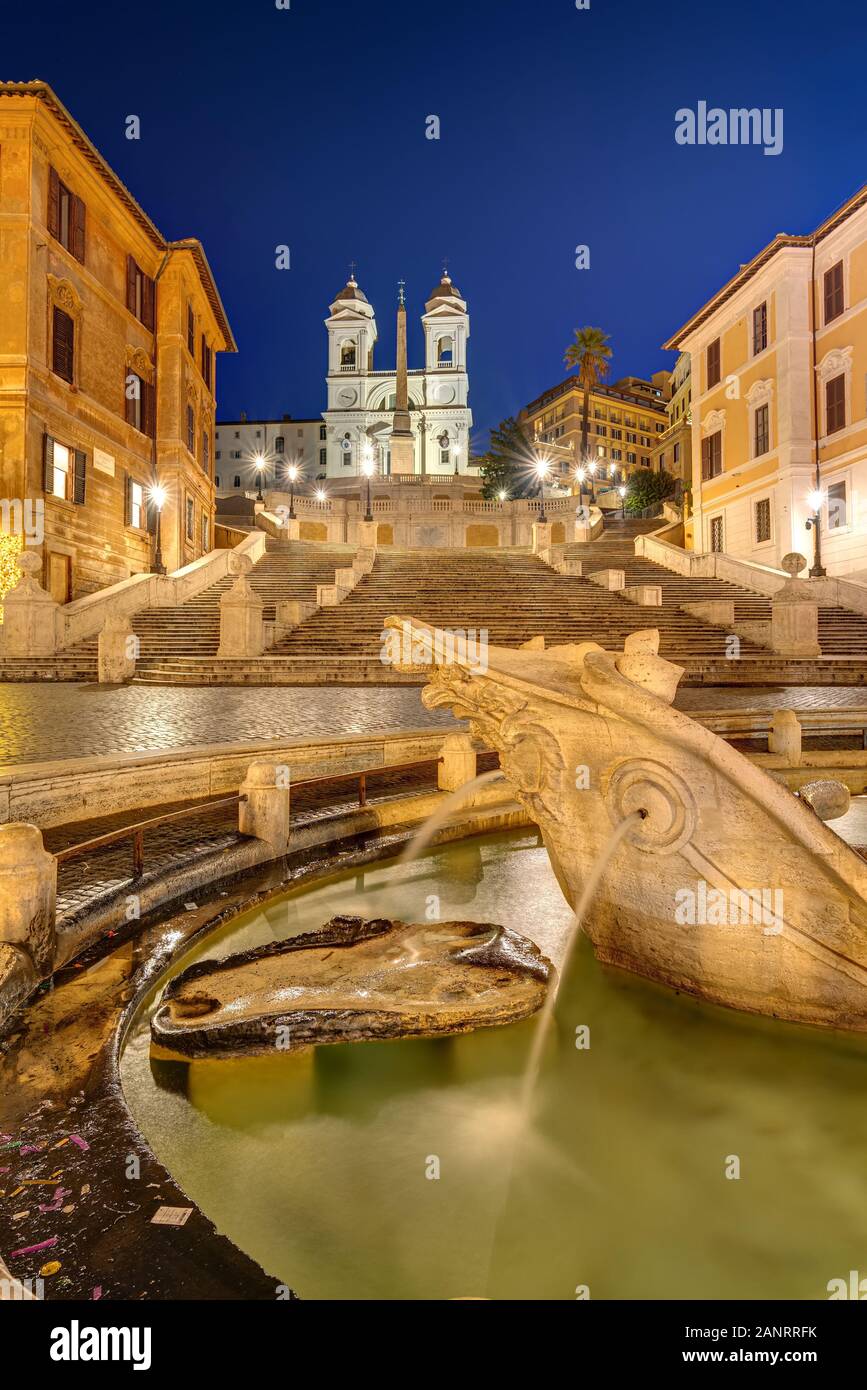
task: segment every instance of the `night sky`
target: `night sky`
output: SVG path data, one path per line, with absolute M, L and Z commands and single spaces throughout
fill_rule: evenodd
M 145 6 L 48 1 L 3 12 L 2 78 L 47 80 L 166 236 L 202 239 L 241 351 L 218 359 L 219 416 L 317 416 L 324 405 L 327 306 L 357 259 L 359 282 L 378 313 L 380 369 L 393 365 L 396 281 L 405 278 L 411 326 L 410 366 L 421 366 L 420 314 L 446 257 L 471 313 L 470 377 L 476 448 L 484 447 L 486 429 L 563 377 L 562 353 L 576 325 L 599 324 L 613 337 L 614 375 L 645 375 L 674 362 L 659 344 L 778 231 L 808 232 L 867 179 L 867 116 L 864 69 L 867 11 L 862 0 L 738 0 L 734 3 L 653 4 L 643 0 L 593 0 L 585 13 L 571 0 L 467 0 L 447 6 L 415 0 L 294 0 L 285 12 L 268 0 L 206 4 L 201 0 L 153 0 Z M 776 159 L 754 147 L 681 147 L 674 141 L 675 111 L 703 100 L 716 107 L 783 107 L 785 145 Z M 577 244 L 590 245 L 591 270 L 574 269 Z M 292 270 L 275 269 L 275 246 L 290 246 Z M 128 113 L 141 118 L 140 142 L 123 137 Z M 426 117 L 441 120 L 441 140 L 425 139 Z

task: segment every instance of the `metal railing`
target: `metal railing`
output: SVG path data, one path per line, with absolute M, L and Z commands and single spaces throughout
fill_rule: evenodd
M 55 860 L 60 864 L 92 851 L 128 839 L 132 840 L 132 879 L 141 878 L 144 872 L 144 836 L 146 832 L 162 825 L 209 814 L 248 801 L 244 793 L 234 795 L 189 806 L 176 811 L 161 814 L 91 838 L 55 852 Z M 291 780 L 287 790 L 324 784 L 358 780 L 358 808 L 368 805 L 367 777 L 371 775 L 438 767 L 444 759 L 440 756 L 431 758 L 396 764 L 380 764 L 346 773 L 330 773 L 319 777 Z

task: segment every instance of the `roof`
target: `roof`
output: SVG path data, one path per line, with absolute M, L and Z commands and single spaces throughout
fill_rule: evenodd
M 201 243 L 194 237 L 177 241 L 167 241 L 125 185 L 114 172 L 89 138 L 61 102 L 51 87 L 43 81 L 35 79 L 26 82 L 0 81 L 0 97 L 31 97 L 43 102 L 46 108 L 64 129 L 73 143 L 123 204 L 158 251 L 190 250 L 206 293 L 229 351 L 237 352 L 237 346 Z
M 662 346 L 666 349 L 679 350 L 683 339 L 713 315 L 717 309 L 730 299 L 781 251 L 788 248 L 811 249 L 867 204 L 867 184 L 854 194 L 811 234 L 803 235 L 780 233 L 749 262 L 742 266 L 736 274 Z
M 605 396 L 622 403 L 661 414 L 666 414 L 666 402 L 663 398 L 649 399 L 644 394 L 637 394 L 619 389 L 618 382 L 611 385 L 598 384 L 591 389 L 591 396 Z M 577 376 L 571 375 L 553 387 L 542 393 L 525 407 L 522 412 L 529 415 L 543 408 L 560 396 L 573 391 L 583 393 L 583 388 Z M 647 382 L 648 389 L 653 389 L 651 383 Z M 644 383 L 646 379 L 634 378 Z

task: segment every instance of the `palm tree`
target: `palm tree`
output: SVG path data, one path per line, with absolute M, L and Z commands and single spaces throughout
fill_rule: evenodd
M 586 462 L 588 450 L 590 393 L 607 375 L 612 352 L 609 346 L 609 335 L 599 328 L 588 326 L 574 331 L 574 340 L 566 349 L 564 360 L 567 366 L 577 368 L 577 376 L 584 390 L 581 447 L 581 463 Z

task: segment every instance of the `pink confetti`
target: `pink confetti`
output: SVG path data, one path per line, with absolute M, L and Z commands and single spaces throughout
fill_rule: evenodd
M 91 1301 L 97 1301 L 101 1299 L 102 1295 L 102 1286 L 95 1286 L 92 1292 Z
M 89 1151 L 90 1145 L 82 1138 L 77 1133 L 69 1136 L 70 1141 L 75 1144 L 83 1151 Z
M 9 1258 L 13 1258 L 33 1254 L 54 1246 L 58 1243 L 58 1237 L 54 1236 L 42 1242 L 10 1252 Z
M 19 1151 L 21 1156 L 29 1154 L 41 1152 L 45 1145 L 38 1144 L 36 1145 L 23 1145 Z
M 39 1211 L 44 1213 L 58 1210 L 62 1207 L 66 1196 L 70 1195 L 70 1190 L 59 1187 L 55 1191 L 53 1201 L 49 1204 L 39 1204 Z

